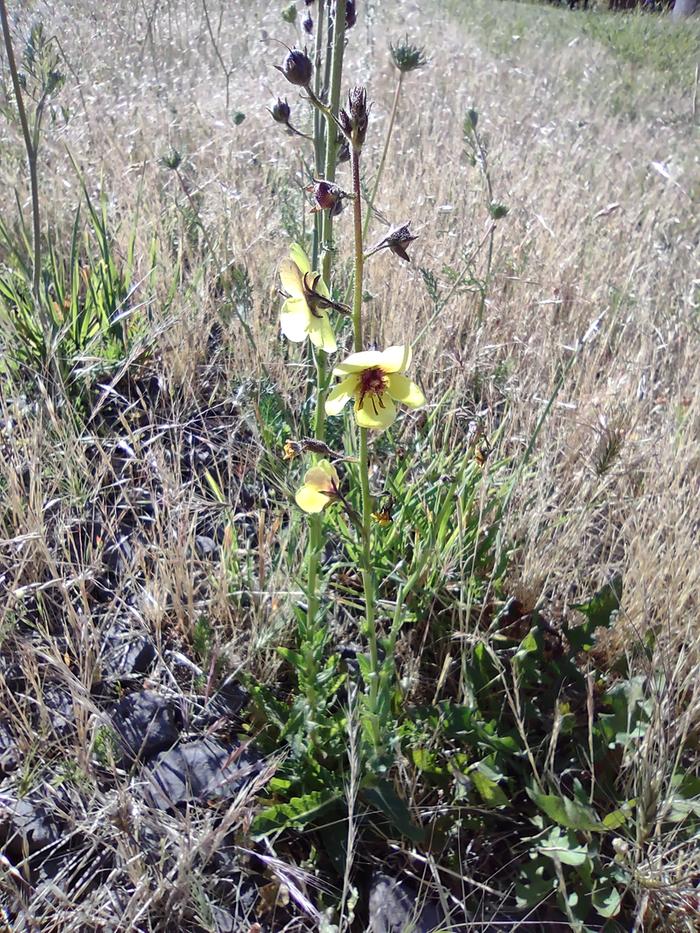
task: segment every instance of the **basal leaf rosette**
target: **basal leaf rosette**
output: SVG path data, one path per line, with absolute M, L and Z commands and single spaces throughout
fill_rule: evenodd
M 334 466 L 326 459 L 320 459 L 318 463 L 307 471 L 304 478 L 304 483 L 296 493 L 295 498 L 297 505 L 304 511 L 311 514 L 318 514 L 330 503 L 340 499 L 339 491 L 340 483 L 338 474 Z
M 337 348 L 336 340 L 327 315 L 327 309 L 333 306 L 328 289 L 319 272 L 312 272 L 308 258 L 299 244 L 293 244 L 290 250 L 290 258 L 281 262 L 279 272 L 284 292 L 287 296 L 280 313 L 281 329 L 286 338 L 293 342 L 302 342 L 308 337 L 314 345 L 328 353 L 335 352 Z
M 390 347 L 383 351 L 372 350 L 354 353 L 333 369 L 333 374 L 342 378 L 329 394 L 325 404 L 325 410 L 328 415 L 338 415 L 350 399 L 354 400 L 355 419 L 360 427 L 381 430 L 388 428 L 396 419 L 396 401 L 414 409 L 424 405 L 426 400 L 420 387 L 405 375 L 411 361 L 412 354 L 410 346 L 399 345 Z

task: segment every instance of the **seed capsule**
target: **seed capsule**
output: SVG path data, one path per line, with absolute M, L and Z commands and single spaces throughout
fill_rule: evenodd
M 269 111 L 275 121 L 276 122 L 284 125 L 288 124 L 291 114 L 291 109 L 286 99 L 278 98 Z
M 313 72 L 313 66 L 309 57 L 303 51 L 296 49 L 291 49 L 286 56 L 282 66 L 275 66 L 285 77 L 289 82 L 296 86 L 307 87 L 311 80 Z

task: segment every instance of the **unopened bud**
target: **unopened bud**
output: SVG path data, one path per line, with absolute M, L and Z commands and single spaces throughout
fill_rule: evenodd
M 291 2 L 282 12 L 282 17 L 285 22 L 292 23 L 296 22 L 297 14 L 297 10 L 296 6 L 294 2 Z
M 174 171 L 178 169 L 182 161 L 182 156 L 176 149 L 172 148 L 165 154 L 161 158 L 161 163 L 164 167 Z
M 291 109 L 286 99 L 278 98 L 271 108 L 269 108 L 269 112 L 275 121 L 284 125 L 288 124 L 291 114 Z
M 303 22 L 303 27 L 305 32 L 310 35 L 313 33 L 314 24 L 313 19 L 309 11 Z
M 310 83 L 313 72 L 313 66 L 311 61 L 307 54 L 298 49 L 291 49 L 286 56 L 282 66 L 275 66 L 285 77 L 289 82 L 296 86 L 307 87 Z
M 339 122 L 345 134 L 356 151 L 360 151 L 365 141 L 368 125 L 368 113 L 366 95 L 366 88 L 357 85 L 349 91 L 347 110 L 341 110 L 339 114 Z
M 357 19 L 356 0 L 346 0 L 346 29 L 351 29 L 355 24 Z
M 338 139 L 337 163 L 340 164 L 350 161 L 350 150 L 348 141 L 342 137 Z

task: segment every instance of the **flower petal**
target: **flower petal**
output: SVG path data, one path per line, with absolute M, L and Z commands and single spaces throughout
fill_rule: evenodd
M 412 350 L 410 345 L 395 345 L 387 348 L 380 354 L 381 358 L 379 364 L 382 370 L 387 373 L 404 372 L 410 365 L 412 357 Z
M 357 383 L 357 378 L 354 376 L 348 376 L 339 382 L 330 392 L 325 402 L 325 411 L 327 415 L 331 416 L 339 414 L 349 400 L 353 397 Z
M 410 380 L 406 376 L 396 373 L 391 373 L 388 378 L 388 390 L 393 399 L 402 403 L 412 408 L 418 408 L 423 406 L 426 402 L 425 396 L 419 386 Z
M 310 486 L 305 484 L 295 493 L 295 500 L 298 506 L 304 511 L 311 514 L 315 514 L 321 512 L 326 505 L 331 501 L 327 495 Z
M 298 243 L 293 243 L 290 248 L 290 256 L 292 260 L 296 265 L 302 276 L 311 270 L 310 262 L 303 249 Z
M 284 259 L 280 264 L 279 269 L 279 273 L 284 291 L 290 296 L 294 298 L 304 298 L 303 278 L 302 274 L 296 263 L 288 259 Z
M 308 335 L 311 315 L 305 300 L 298 298 L 286 300 L 280 312 L 280 324 L 282 332 L 287 339 L 293 342 L 303 342 Z
M 316 346 L 328 353 L 334 353 L 337 349 L 337 343 L 330 322 L 326 313 L 320 312 L 322 317 L 317 317 L 311 314 L 308 330 L 310 340 Z
M 380 365 L 383 355 L 380 351 L 371 350 L 351 354 L 341 363 L 334 367 L 333 372 L 334 375 L 343 375 L 349 373 L 353 373 L 360 372 L 365 369 Z
M 397 411 L 389 393 L 385 392 L 380 397 L 373 393 L 367 393 L 364 397 L 361 408 L 355 407 L 356 421 L 360 427 L 383 430 L 391 425 L 396 418 Z

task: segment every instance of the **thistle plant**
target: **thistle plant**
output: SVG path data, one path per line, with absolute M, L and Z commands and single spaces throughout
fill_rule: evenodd
M 322 651 L 326 638 L 320 603 L 320 556 L 324 539 L 324 517 L 329 509 L 343 510 L 348 527 L 354 530 L 363 588 L 363 618 L 359 627 L 369 651 L 359 664 L 364 684 L 363 746 L 373 762 L 381 758 L 386 739 L 388 704 L 380 698 L 380 684 L 387 682 L 387 670 L 395 672 L 391 640 L 384 641 L 385 657 L 380 660 L 380 635 L 377 622 L 377 589 L 373 550 L 373 528 L 378 514 L 370 486 L 371 440 L 394 423 L 400 406 L 419 408 L 427 402 L 421 388 L 407 376 L 412 354 L 410 345 L 391 346 L 382 351 L 365 346 L 363 283 L 365 261 L 387 250 L 410 262 L 406 249 L 415 238 L 406 223 L 395 227 L 366 253 L 363 217 L 362 154 L 370 128 L 370 108 L 365 87 L 351 87 L 344 108 L 340 103 L 345 30 L 355 25 L 356 4 L 339 0 L 319 5 L 316 47 L 310 55 L 306 50 L 290 49 L 278 69 L 291 85 L 298 87 L 314 111 L 314 149 L 316 171 L 307 188 L 313 199 L 315 230 L 311 259 L 299 243 L 291 243 L 288 256 L 280 259 L 279 273 L 283 302 L 280 312 L 280 329 L 286 340 L 301 343 L 308 339 L 315 368 L 315 418 L 313 439 L 287 441 L 285 459 L 308 453 L 312 456 L 295 496 L 296 505 L 310 517 L 306 581 L 307 608 L 300 634 L 300 651 L 295 655 L 306 689 L 308 734 L 312 742 L 317 738 L 319 694 L 317 688 L 324 664 Z M 352 223 L 353 261 L 352 307 L 334 299 L 333 258 L 336 252 L 333 234 L 333 222 Z M 399 73 L 399 84 L 383 154 L 375 176 L 372 199 L 376 196 L 386 157 L 403 75 L 426 63 L 422 51 L 406 44 L 391 50 Z M 349 452 L 331 452 L 325 443 L 326 417 L 340 417 L 349 402 L 353 403 L 356 440 Z M 336 383 L 329 389 L 325 358 L 339 351 L 335 320 L 346 313 L 352 319 L 352 351 L 331 368 Z M 350 157 L 352 185 L 347 192 L 335 181 L 336 166 L 346 152 Z M 278 123 L 289 125 L 290 107 L 281 97 L 271 115 Z M 331 60 L 325 63 L 330 82 L 325 96 L 321 79 L 324 29 Z M 362 503 L 359 513 L 351 504 L 354 499 Z M 345 18 L 337 10 L 345 4 Z M 353 211 L 342 211 L 350 203 Z

